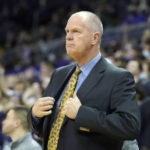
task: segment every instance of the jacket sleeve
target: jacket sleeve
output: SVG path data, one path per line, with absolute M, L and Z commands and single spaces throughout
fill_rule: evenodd
M 32 131 L 40 137 L 41 137 L 43 136 L 42 131 L 43 133 L 43 128 L 44 118 L 46 117 L 38 118 L 34 117 L 32 113 L 32 107 L 34 106 L 32 106 L 29 111 L 28 114 L 28 118 L 27 118 Z M 48 96 L 49 91 L 50 89 L 51 83 L 53 79 L 54 74 L 53 72 L 51 79 L 51 80 L 48 85 L 44 92 L 44 93 L 42 97 L 44 97 Z
M 134 86 L 134 80 L 132 76 L 129 72 L 126 72 L 121 74 L 119 79 L 118 79 L 113 87 L 110 97 L 110 108 L 111 112 L 109 114 L 105 111 L 101 111 L 91 107 L 84 105 L 82 105 L 79 109 L 77 116 L 75 120 L 77 127 L 84 127 L 90 129 L 90 131 L 96 133 L 119 140 L 131 140 L 135 139 L 139 135 L 140 129 L 140 114 L 137 105 L 136 96 L 136 92 Z
M 40 137 L 42 137 L 43 122 L 44 118 L 45 117 L 41 118 L 37 118 L 32 115 L 32 109 L 31 107 L 28 113 L 28 122 L 32 131 L 37 135 Z

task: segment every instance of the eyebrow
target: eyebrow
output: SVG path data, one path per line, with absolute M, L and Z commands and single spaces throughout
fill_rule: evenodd
M 76 30 L 80 31 L 82 30 L 78 27 L 72 27 L 74 28 L 70 29 L 71 31 L 74 30 L 72 31 Z M 69 30 L 67 29 L 69 28 L 65 28 L 65 31 Z

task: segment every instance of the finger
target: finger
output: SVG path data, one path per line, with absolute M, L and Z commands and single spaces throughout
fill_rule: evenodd
M 45 111 L 52 109 L 53 107 L 53 105 L 49 105 L 41 107 L 41 110 L 43 111 L 47 110 Z
M 52 112 L 50 109 L 49 111 L 45 111 L 41 112 L 41 115 L 44 116 L 50 115 Z
M 65 102 L 64 107 L 63 109 L 67 109 L 71 103 L 72 101 L 72 99 L 69 99 Z
M 67 103 L 71 102 L 71 101 L 75 99 L 71 97 L 67 99 L 66 102 Z
M 40 101 L 40 106 L 53 105 L 54 103 L 54 101 L 46 100 L 48 101 Z
M 56 100 L 52 97 L 43 97 L 39 99 L 42 101 L 46 101 L 47 100 L 54 101 Z
M 64 115 L 66 115 L 66 110 L 64 109 L 60 112 Z
M 76 91 L 74 91 L 73 98 L 77 97 L 77 95 Z

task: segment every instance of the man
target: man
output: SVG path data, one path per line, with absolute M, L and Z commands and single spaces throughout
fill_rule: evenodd
M 149 112 L 150 104 L 150 97 L 146 97 L 148 98 L 145 98 L 143 102 L 142 102 L 140 106 L 141 118 L 141 131 L 140 135 L 138 139 L 139 145 L 141 150 L 150 150 L 150 141 L 149 143 L 150 135 L 150 118 L 149 120 L 150 114 L 150 110 Z
M 120 69 L 107 62 L 100 53 L 100 43 L 103 30 L 102 23 L 96 15 L 90 12 L 82 11 L 74 14 L 70 17 L 65 28 L 66 34 L 66 48 L 67 54 L 73 58 L 77 63 L 57 69 L 53 74 L 50 82 L 42 98 L 39 98 L 35 103 L 29 113 L 29 120 L 32 124 L 32 128 L 38 135 L 43 137 L 43 150 L 109 150 L 121 150 L 122 146 L 123 140 L 131 140 L 137 138 L 140 128 L 140 124 L 139 113 L 136 102 L 136 94 L 134 86 L 134 81 L 132 75 L 124 69 Z M 73 90 L 69 90 L 75 85 L 73 83 L 77 80 L 74 94 L 70 94 Z M 82 72 L 78 72 L 79 68 Z
M 4 150 L 41 150 L 41 146 L 33 139 L 31 133 L 29 133 L 29 128 L 27 120 L 27 113 L 28 113 L 27 109 L 21 106 L 17 106 L 8 111 L 7 115 L 5 119 L 2 123 L 2 130 L 3 134 L 4 134 L 11 137 L 12 141 L 13 142 L 9 143 L 5 142 L 3 149 Z
M 126 69 L 130 72 L 131 72 L 134 78 L 135 83 L 138 83 L 140 81 L 140 77 L 139 79 L 140 75 L 141 71 L 142 73 L 142 63 L 138 60 L 134 59 L 136 60 L 132 60 L 127 63 Z
M 0 150 L 2 150 L 4 142 L 5 141 L 9 141 L 7 142 L 11 141 L 10 137 L 6 136 L 3 134 L 2 133 L 2 121 L 5 117 L 5 113 L 0 111 Z

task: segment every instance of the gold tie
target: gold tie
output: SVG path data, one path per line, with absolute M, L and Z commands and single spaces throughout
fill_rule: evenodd
M 75 87 L 78 77 L 78 75 L 81 71 L 78 67 L 75 72 L 72 75 L 70 79 L 62 96 L 59 108 L 58 107 L 58 112 L 56 118 L 53 123 L 52 126 L 49 137 L 47 148 L 49 150 L 55 150 L 57 149 L 58 139 L 59 139 L 59 135 L 61 128 L 65 115 L 64 116 L 61 112 L 64 106 L 65 101 L 70 97 L 73 96 L 74 91 Z

